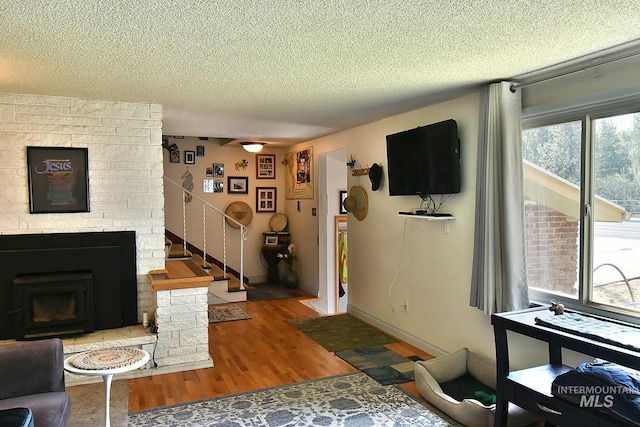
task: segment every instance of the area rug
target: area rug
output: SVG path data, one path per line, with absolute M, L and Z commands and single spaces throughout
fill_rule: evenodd
M 348 314 L 335 315 L 303 319 L 291 319 L 290 322 L 297 328 L 315 341 L 327 350 L 332 352 L 364 348 L 396 342 L 398 342 L 398 340 L 375 327 L 359 320 L 353 316 Z
M 247 319 L 251 319 L 251 316 L 249 315 L 236 304 L 226 304 L 222 305 L 209 305 L 208 310 L 209 323 L 215 323 L 224 322 Z
M 67 427 L 105 426 L 105 396 L 104 385 L 101 379 L 100 383 L 72 386 L 67 386 L 66 390 L 70 397 L 71 405 L 70 418 Z M 112 382 L 110 394 L 110 421 L 112 426 L 126 426 L 127 418 L 129 391 L 129 383 L 127 379 L 118 380 L 116 379 Z
M 233 426 L 237 427 L 274 426 L 430 426 L 436 427 L 462 426 L 435 408 L 394 386 L 382 386 L 362 372 L 333 377 L 297 383 L 266 389 L 183 404 L 128 413 L 129 426 Z
M 416 360 L 423 360 L 417 356 L 405 357 L 383 346 L 375 346 L 361 349 L 341 351 L 334 353 L 339 357 L 366 374 L 382 385 L 388 385 L 406 383 L 414 380 L 414 365 Z
M 247 290 L 247 301 L 254 301 L 267 300 L 298 297 L 302 295 L 294 290 L 277 285 L 263 284 L 257 284 Z

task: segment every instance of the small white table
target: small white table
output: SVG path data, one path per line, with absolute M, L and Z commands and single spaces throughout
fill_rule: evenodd
M 76 374 L 90 376 L 102 376 L 104 382 L 105 396 L 105 426 L 110 427 L 110 392 L 113 375 L 131 371 L 138 369 L 143 366 L 149 361 L 150 357 L 149 353 L 141 349 L 129 348 L 115 348 L 109 349 L 88 351 L 76 354 L 66 359 L 64 363 L 64 369 L 69 372 Z

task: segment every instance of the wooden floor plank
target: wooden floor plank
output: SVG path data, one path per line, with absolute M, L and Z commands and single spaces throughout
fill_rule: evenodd
M 129 411 L 133 411 L 265 388 L 296 382 L 355 372 L 355 368 L 321 346 L 291 325 L 289 319 L 316 317 L 321 315 L 301 302 L 306 296 L 301 297 L 261 301 L 239 302 L 239 306 L 252 317 L 252 319 L 209 324 L 209 348 L 215 367 L 139 378 L 130 380 Z M 386 346 L 404 356 L 417 355 L 426 359 L 432 356 L 406 343 L 398 342 Z M 416 394 L 415 386 L 410 383 L 405 388 Z

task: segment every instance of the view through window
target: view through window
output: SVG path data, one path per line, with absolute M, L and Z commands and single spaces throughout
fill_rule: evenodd
M 529 286 L 533 290 L 577 300 L 581 303 L 593 303 L 625 309 L 640 311 L 640 112 L 592 119 L 587 116 L 579 120 L 526 129 L 523 132 L 523 146 L 527 269 Z M 580 240 L 580 228 L 586 225 L 587 234 L 585 240 Z M 588 271 L 580 271 L 580 265 L 588 266 Z M 584 254 L 588 254 L 584 263 L 579 262 Z M 586 153 L 584 169 L 582 158 Z M 583 134 L 583 129 L 591 129 Z

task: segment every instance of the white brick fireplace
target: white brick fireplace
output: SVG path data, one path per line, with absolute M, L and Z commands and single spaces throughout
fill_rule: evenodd
M 156 293 L 152 288 L 148 278 L 149 271 L 165 268 L 163 159 L 162 138 L 162 106 L 156 104 L 103 101 L 64 97 L 15 94 L 0 94 L 0 160 L 0 224 L 0 234 L 28 234 L 121 231 L 134 231 L 136 238 L 136 259 L 138 322 L 142 322 L 142 312 L 154 313 L 156 306 Z M 45 214 L 30 214 L 26 150 L 27 146 L 54 147 L 82 147 L 88 149 L 89 200 L 90 212 Z M 160 368 L 164 365 L 193 362 L 208 356 L 208 347 L 205 351 L 206 333 L 193 331 L 193 326 L 206 322 L 206 290 L 188 289 L 167 297 L 163 292 L 157 292 L 159 321 L 164 315 L 166 330 L 161 329 L 157 346 L 154 338 L 143 338 L 137 346 L 152 345 Z M 177 337 L 179 343 L 196 345 L 177 347 L 168 344 Z M 204 298 L 204 314 L 200 301 Z M 187 333 L 177 328 L 191 329 Z M 122 343 L 116 336 L 112 341 Z M 168 340 L 163 342 L 165 332 Z

